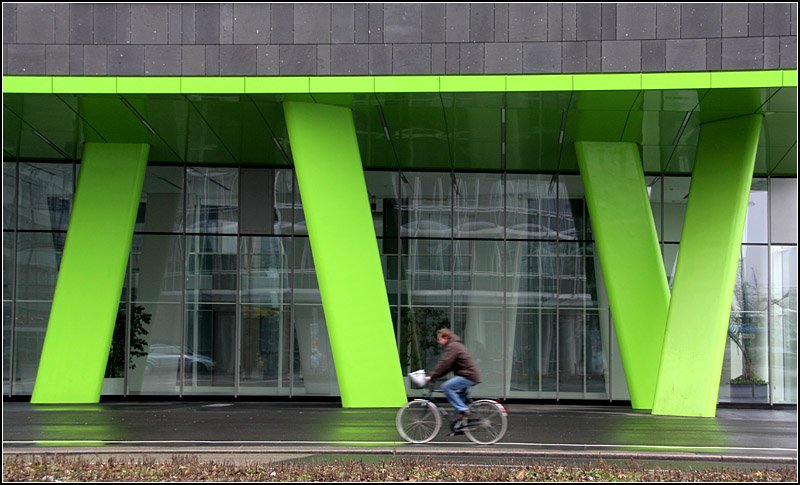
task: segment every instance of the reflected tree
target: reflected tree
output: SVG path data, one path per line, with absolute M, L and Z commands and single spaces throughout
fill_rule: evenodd
M 104 378 L 123 377 L 125 365 L 125 350 L 126 340 L 125 336 L 126 318 L 125 303 L 121 303 L 116 319 L 109 357 Z M 135 369 L 134 359 L 145 356 L 148 342 L 145 337 L 149 332 L 146 327 L 150 323 L 152 315 L 146 312 L 144 306 L 131 304 L 131 321 L 130 344 L 129 361 L 130 369 Z

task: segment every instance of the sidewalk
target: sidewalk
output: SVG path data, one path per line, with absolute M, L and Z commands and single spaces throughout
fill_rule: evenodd
M 3 403 L 3 456 L 53 453 L 100 456 L 165 456 L 177 454 L 245 459 L 274 461 L 322 455 L 477 457 L 496 460 L 547 459 L 630 459 L 797 465 L 797 410 L 719 408 L 716 418 L 690 418 L 655 416 L 616 406 L 602 406 L 509 404 L 509 428 L 502 442 L 488 446 L 473 445 L 463 436 L 448 437 L 443 431 L 431 444 L 413 445 L 403 442 L 395 429 L 395 409 L 342 409 L 338 403 L 210 402 L 163 401 L 159 402 L 113 402 L 94 405 L 32 405 L 20 402 Z

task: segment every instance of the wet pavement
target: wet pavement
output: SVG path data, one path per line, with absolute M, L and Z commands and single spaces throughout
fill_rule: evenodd
M 98 456 L 143 454 L 156 455 L 189 454 L 201 456 L 232 457 L 275 461 L 323 456 L 415 456 L 480 459 L 493 462 L 532 459 L 584 460 L 589 459 L 624 459 L 779 464 L 797 464 L 797 409 L 718 409 L 716 418 L 692 418 L 656 416 L 618 406 L 508 404 L 508 430 L 501 443 L 485 446 L 475 445 L 462 436 L 449 437 L 444 430 L 430 444 L 414 445 L 403 442 L 395 428 L 396 409 L 342 409 L 339 403 L 275 402 L 212 402 L 158 401 L 150 402 L 110 402 L 93 405 L 33 405 L 23 402 L 3 402 L 3 455 L 66 453 Z

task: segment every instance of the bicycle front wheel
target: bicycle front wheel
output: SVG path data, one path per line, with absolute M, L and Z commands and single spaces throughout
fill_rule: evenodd
M 407 441 L 413 443 L 425 443 L 433 439 L 439 433 L 441 426 L 441 418 L 439 410 L 432 402 L 422 399 L 417 399 L 404 405 L 398 412 L 396 418 L 396 423 L 397 429 L 402 438 Z
M 464 433 L 472 441 L 479 444 L 492 444 L 500 440 L 506 432 L 507 426 L 507 414 L 504 407 L 495 401 L 489 400 L 480 400 L 472 403 L 469 407 L 470 414 L 467 425 L 464 429 Z

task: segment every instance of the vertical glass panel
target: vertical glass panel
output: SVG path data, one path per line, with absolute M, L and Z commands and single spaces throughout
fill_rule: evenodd
M 511 239 L 556 239 L 558 229 L 556 195 L 557 188 L 555 176 L 545 175 L 528 175 L 508 174 L 506 182 L 506 238 Z
M 27 163 L 21 162 L 19 166 L 19 188 L 18 229 L 66 231 L 68 224 L 74 190 L 74 165 L 67 163 L 62 164 L 44 163 Z
M 660 242 L 663 238 L 662 229 L 662 191 L 663 178 L 660 176 L 649 176 L 645 175 L 645 180 L 656 230 L 657 236 Z
M 558 238 L 562 240 L 591 240 L 591 228 L 581 176 L 559 175 L 558 201 L 558 209 L 559 231 Z
M 3 232 L 3 266 L 2 270 L 3 278 L 3 288 L 2 290 L 3 300 L 11 300 L 13 296 L 12 294 L 13 276 L 13 265 L 15 254 L 14 249 L 15 233 L 11 232 Z
M 241 267 L 241 339 L 240 362 L 240 392 L 246 394 L 288 394 L 289 349 L 291 297 L 291 269 L 288 249 L 289 239 L 276 237 L 246 237 L 241 239 L 240 247 Z
M 66 235 L 65 233 L 31 233 L 19 232 L 17 236 L 16 297 L 18 301 L 34 300 L 45 301 L 51 301 L 54 293 Z
M 294 260 L 295 284 L 293 312 L 295 325 L 294 332 L 294 344 L 295 354 L 293 384 L 293 394 L 335 396 L 339 394 L 338 386 L 330 343 L 310 246 L 308 239 L 296 237 L 294 241 L 295 245 Z
M 3 163 L 3 229 L 14 229 L 16 225 L 16 204 L 17 182 L 17 174 L 16 176 L 17 163 Z
M 12 391 L 14 395 L 31 394 L 34 386 L 51 307 L 51 302 L 17 302 L 16 307 L 14 337 L 14 379 L 12 385 Z
M 105 371 L 104 378 L 124 378 L 125 372 L 126 335 L 127 321 L 127 303 L 121 300 L 115 320 L 114 330 L 112 336 L 111 346 Z M 104 387 L 101 393 L 102 395 L 115 394 L 123 394 L 123 389 L 116 387 L 113 390 L 107 387 L 108 383 L 104 383 Z M 131 349 L 134 353 L 139 342 L 131 340 L 130 345 Z M 137 315 L 137 325 L 144 325 L 139 312 Z M 135 335 L 132 331 L 130 335 Z
M 461 238 L 488 238 L 499 239 L 503 237 L 504 219 L 504 204 L 503 181 L 501 174 L 455 174 L 454 212 L 455 220 L 454 237 Z
M 181 353 L 181 362 L 183 366 L 183 394 L 233 394 L 235 373 L 236 315 L 236 304 L 189 303 L 187 307 L 186 317 L 187 321 L 186 343 Z
M 137 301 L 145 304 L 153 302 L 169 302 L 180 303 L 183 297 L 184 263 L 183 236 L 177 235 L 135 235 L 132 241 L 131 260 L 132 282 L 131 294 L 133 301 Z M 198 239 L 191 235 L 190 238 Z
M 291 223 L 291 186 L 288 187 L 289 191 L 288 208 L 286 204 L 286 181 L 291 182 L 291 178 L 286 176 L 287 171 L 283 170 L 248 168 L 242 168 L 241 173 L 241 223 L 240 232 L 250 234 L 275 234 L 290 233 Z
M 559 388 L 559 396 L 563 398 L 581 398 L 584 388 L 585 340 L 584 336 L 585 328 L 585 312 L 579 309 L 567 308 L 560 308 L 559 313 L 559 320 L 558 324 L 559 332 Z
M 183 229 L 184 180 L 184 169 L 180 167 L 149 166 L 146 170 L 135 228 L 135 232 L 167 232 L 180 233 Z
M 292 174 L 292 178 L 294 186 L 292 216 L 294 234 L 301 235 L 307 235 L 308 233 L 304 210 L 303 211 L 302 199 L 297 181 L 294 172 Z
M 398 237 L 400 208 L 400 198 L 398 193 L 399 187 L 398 182 L 399 178 L 397 172 L 364 172 L 366 184 L 375 232 L 378 237 L 383 237 L 389 240 L 395 240 L 391 247 L 396 247 L 396 239 Z
M 663 244 L 662 247 L 665 270 L 670 288 L 671 290 L 674 279 L 679 248 L 679 243 L 674 243 L 672 244 Z
M 3 394 L 7 396 L 11 391 L 11 379 L 12 345 L 13 320 L 12 309 L 12 302 L 8 301 L 3 301 L 3 388 Z
M 186 288 L 186 302 L 220 302 L 235 303 L 237 288 L 237 238 L 232 236 L 187 235 Z
M 452 209 L 452 177 L 450 173 L 416 173 L 410 172 L 405 174 L 401 187 L 403 200 L 401 206 L 402 219 L 401 232 L 402 236 L 419 237 L 451 237 L 452 221 L 451 213 Z
M 772 246 L 771 251 L 771 275 L 772 279 L 770 305 L 771 316 L 770 343 L 771 376 L 770 380 L 773 402 L 778 403 L 797 403 L 797 284 L 798 252 L 796 246 Z
M 743 235 L 743 243 L 768 243 L 768 202 L 767 179 L 760 178 L 756 178 L 752 181 Z
M 691 180 L 689 177 L 665 177 L 663 185 L 663 238 L 664 242 L 672 242 L 676 243 L 680 242 Z
M 404 374 L 420 369 L 433 370 L 441 354 L 441 349 L 435 338 L 436 331 L 440 328 L 451 327 L 450 312 L 449 307 L 405 307 L 401 308 L 400 341 L 400 362 Z
M 190 233 L 235 234 L 238 229 L 238 202 L 239 182 L 238 170 L 234 168 L 195 168 L 189 167 L 187 171 L 187 218 L 186 231 Z
M 772 178 L 770 181 L 769 194 L 770 192 L 770 241 L 775 244 L 797 244 L 797 228 L 798 214 L 797 209 L 798 205 L 797 200 L 797 178 Z
M 742 245 L 734 291 L 732 308 L 720 387 L 719 400 L 723 402 L 768 402 L 768 338 L 767 323 L 768 301 L 768 249 L 763 246 L 752 246 Z

